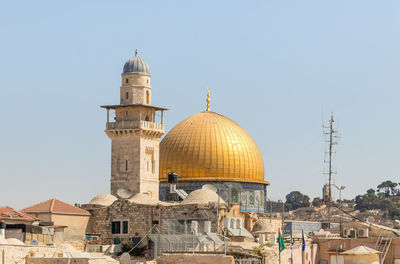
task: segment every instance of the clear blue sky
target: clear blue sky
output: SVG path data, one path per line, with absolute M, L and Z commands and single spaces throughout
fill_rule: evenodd
M 110 141 L 104 133 L 106 114 L 98 105 L 119 103 L 120 76 L 123 65 L 138 47 L 141 56 L 149 63 L 152 75 L 153 104 L 171 108 L 164 116 L 168 130 L 185 118 L 205 109 L 206 86 L 212 89 L 212 110 L 227 116 L 245 128 L 258 144 L 264 158 L 267 180 L 271 182 L 271 195 L 273 199 L 283 198 L 289 191 L 298 190 L 312 197 L 319 195 L 327 177 L 323 175 L 324 142 L 321 125 L 323 111 L 325 121 L 329 120 L 329 112 L 334 112 L 342 137 L 336 153 L 337 183 L 348 186 L 343 195 L 349 199 L 387 179 L 400 181 L 399 157 L 400 141 L 399 103 L 400 93 L 400 1 L 394 1 L 169 1 L 3 1 L 0 5 L 0 101 L 1 118 L 0 141 L 0 204 L 20 208 L 54 197 L 70 203 L 87 203 L 94 195 L 109 191 L 110 167 Z

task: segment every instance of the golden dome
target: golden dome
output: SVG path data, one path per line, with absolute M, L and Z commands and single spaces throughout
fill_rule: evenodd
M 186 119 L 174 127 L 163 139 L 160 144 L 160 181 L 167 181 L 167 176 L 168 172 L 176 172 L 179 176 L 179 181 L 225 181 L 250 182 L 270 184 L 264 180 L 264 166 L 261 154 L 257 146 L 248 133 L 241 127 L 233 121 L 226 117 L 214 112 L 208 111 L 204 111 Z

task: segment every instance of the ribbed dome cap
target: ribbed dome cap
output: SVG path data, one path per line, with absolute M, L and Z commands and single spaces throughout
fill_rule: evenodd
M 135 73 L 150 74 L 149 66 L 148 65 L 142 58 L 138 56 L 138 52 L 136 49 L 135 56 L 126 62 L 123 69 L 123 74 L 130 73 Z

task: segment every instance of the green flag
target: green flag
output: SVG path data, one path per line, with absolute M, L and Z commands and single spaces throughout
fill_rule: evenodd
M 283 251 L 285 248 L 286 250 L 286 248 L 282 235 L 281 237 L 281 233 L 279 229 L 279 253 Z

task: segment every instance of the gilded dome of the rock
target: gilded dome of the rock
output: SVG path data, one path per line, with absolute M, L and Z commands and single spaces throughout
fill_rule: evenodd
M 208 111 L 204 111 L 188 118 L 177 125 L 165 136 L 160 145 L 160 181 L 166 181 L 168 172 L 177 172 L 179 176 L 179 181 L 224 181 L 251 182 L 268 184 L 264 179 L 264 166 L 261 154 L 256 144 L 247 132 L 241 127 L 233 121 L 226 117 L 214 112 Z

